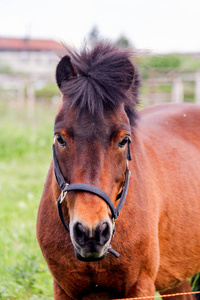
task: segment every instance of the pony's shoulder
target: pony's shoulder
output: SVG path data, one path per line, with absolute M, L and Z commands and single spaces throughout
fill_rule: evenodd
M 138 124 L 139 132 L 145 134 L 145 136 L 154 136 L 154 143 L 157 136 L 158 139 L 163 138 L 170 140 L 175 137 L 184 138 L 185 140 L 189 140 L 199 138 L 199 134 L 196 133 L 200 131 L 200 106 L 195 104 L 187 103 L 166 103 L 148 107 L 140 111 L 139 116 Z
M 194 118 L 198 118 L 200 121 L 200 106 L 198 105 L 193 104 L 189 103 L 162 103 L 164 104 L 153 105 L 145 108 L 139 111 L 139 114 L 141 121 L 146 121 L 148 120 L 152 122 L 158 120 L 166 120 L 164 119 L 170 120 L 168 119 L 175 120 L 189 117 Z

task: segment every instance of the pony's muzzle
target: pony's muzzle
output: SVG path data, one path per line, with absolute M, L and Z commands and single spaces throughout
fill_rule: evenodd
M 110 242 L 112 235 L 112 228 L 110 223 L 108 222 L 103 222 L 99 224 L 93 229 L 91 229 L 86 226 L 85 226 L 79 222 L 76 222 L 73 227 L 73 243 L 75 247 L 75 251 L 77 258 L 83 261 L 93 261 L 103 259 L 107 253 L 107 252 Z

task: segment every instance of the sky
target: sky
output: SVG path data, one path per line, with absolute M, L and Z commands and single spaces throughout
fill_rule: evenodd
M 33 38 L 49 38 L 79 47 L 95 25 L 101 36 L 114 41 L 122 35 L 126 36 L 129 41 L 139 50 L 152 51 L 156 53 L 179 52 L 200 52 L 200 0 L 99 0 L 7 0 L 0 0 L 0 36 L 19 37 L 31 36 Z

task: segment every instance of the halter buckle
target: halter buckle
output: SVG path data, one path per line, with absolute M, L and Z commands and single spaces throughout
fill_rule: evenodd
M 113 239 L 115 232 L 115 225 L 116 219 L 114 217 L 112 220 L 112 229 L 113 227 L 112 237 Z
M 67 189 L 65 192 L 65 189 L 61 191 L 60 197 L 61 199 L 60 198 L 60 203 L 62 203 L 66 196 L 68 192 Z M 66 186 L 70 184 L 66 183 Z
M 65 198 L 65 197 L 68 192 L 69 191 L 64 192 L 62 189 L 60 203 L 62 203 Z

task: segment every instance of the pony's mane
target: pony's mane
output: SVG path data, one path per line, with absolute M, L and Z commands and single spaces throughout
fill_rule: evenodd
M 100 42 L 94 46 L 91 50 L 85 47 L 79 52 L 66 46 L 67 54 L 70 58 L 72 64 L 75 69 L 77 76 L 68 81 L 65 81 L 62 85 L 61 90 L 64 96 L 66 96 L 68 104 L 72 107 L 76 107 L 81 112 L 86 109 L 92 115 L 98 114 L 103 116 L 105 110 L 115 109 L 118 108 L 121 103 L 124 103 L 125 110 L 129 118 L 131 125 L 134 125 L 137 117 L 136 109 L 138 92 L 138 88 L 140 85 L 140 80 L 137 70 L 131 63 L 133 52 L 129 49 L 121 49 L 108 43 Z

